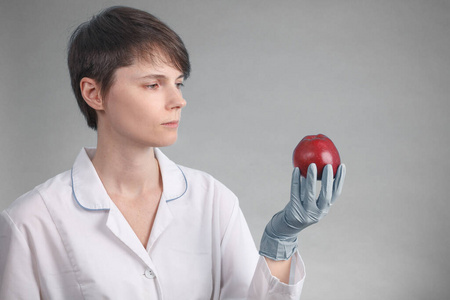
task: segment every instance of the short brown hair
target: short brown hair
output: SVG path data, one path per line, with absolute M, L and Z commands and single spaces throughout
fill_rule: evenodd
M 104 97 L 108 92 L 113 82 L 116 69 L 133 64 L 136 59 L 144 59 L 153 63 L 161 59 L 173 66 L 183 73 L 185 80 L 190 74 L 190 65 L 188 53 L 181 39 L 175 32 L 153 15 L 144 11 L 124 6 L 114 6 L 104 10 L 90 20 L 79 25 L 70 38 L 68 49 L 68 66 L 70 74 L 72 88 L 81 111 L 86 119 L 88 126 L 95 130 L 97 129 L 97 113 L 85 102 L 81 93 L 80 82 L 83 77 L 89 77 L 100 83 L 101 93 Z

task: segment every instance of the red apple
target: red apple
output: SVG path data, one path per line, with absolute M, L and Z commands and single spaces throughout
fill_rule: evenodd
M 340 164 L 340 156 L 338 151 L 331 139 L 322 134 L 310 135 L 303 138 L 296 147 L 293 154 L 293 163 L 295 167 L 299 167 L 300 173 L 303 177 L 306 177 L 308 167 L 311 163 L 315 163 L 317 167 L 317 179 L 321 181 L 323 169 L 327 164 L 331 164 L 333 169 L 333 178 L 336 176 L 337 169 Z

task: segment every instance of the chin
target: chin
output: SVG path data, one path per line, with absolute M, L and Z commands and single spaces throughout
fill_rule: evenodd
M 158 147 L 158 148 L 171 146 L 172 145 L 177 141 L 177 137 L 176 135 L 173 137 L 167 137 L 163 139 L 160 140 L 153 145 L 153 147 Z

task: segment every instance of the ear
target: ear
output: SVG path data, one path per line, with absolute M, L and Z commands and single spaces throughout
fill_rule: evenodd
M 100 85 L 93 79 L 86 77 L 85 77 L 80 80 L 80 85 L 81 93 L 85 101 L 89 106 L 95 110 L 103 110 L 104 108 L 102 97 L 100 91 Z

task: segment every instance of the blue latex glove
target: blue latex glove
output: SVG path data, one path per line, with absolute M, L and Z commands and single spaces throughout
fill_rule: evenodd
M 298 168 L 294 169 L 292 177 L 290 201 L 283 210 L 274 215 L 270 222 L 266 226 L 260 245 L 260 254 L 274 260 L 287 260 L 293 255 L 297 248 L 297 236 L 300 231 L 309 226 L 316 223 L 325 216 L 326 216 L 331 206 L 341 194 L 345 177 L 346 169 L 345 165 L 341 164 L 338 168 L 334 182 L 333 177 L 332 165 L 328 165 L 324 167 L 322 178 L 321 189 L 319 197 L 316 196 L 317 168 L 315 164 L 309 165 L 306 178 L 300 176 L 300 172 Z

